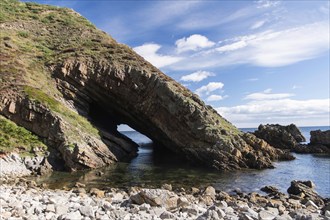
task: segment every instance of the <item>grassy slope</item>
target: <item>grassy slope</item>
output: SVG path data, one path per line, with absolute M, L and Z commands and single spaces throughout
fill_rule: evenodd
M 71 138 L 73 142 L 76 140 L 75 133 L 79 133 L 79 129 L 93 135 L 98 136 L 98 131 L 90 124 L 88 120 L 65 106 L 61 101 L 62 95 L 57 89 L 54 81 L 47 66 L 62 59 L 74 55 L 71 53 L 61 53 L 68 48 L 77 48 L 79 44 L 86 48 L 86 55 L 91 52 L 88 46 L 92 46 L 92 43 L 82 42 L 73 42 L 65 35 L 72 35 L 69 30 L 59 33 L 59 29 L 67 28 L 71 30 L 79 30 L 83 28 L 86 30 L 95 30 L 95 27 L 88 21 L 69 9 L 31 3 L 24 3 L 13 0 L 1 0 L 0 5 L 0 22 L 14 27 L 0 30 L 0 62 L 1 66 L 0 71 L 0 90 L 10 88 L 46 106 L 53 112 L 64 119 L 73 129 Z M 8 152 L 23 146 L 22 151 L 30 152 L 32 147 L 37 143 L 31 136 L 22 137 L 21 142 L 15 132 L 21 130 L 11 129 L 8 134 L 8 128 L 15 126 L 7 120 L 1 117 L 0 135 L 1 141 L 0 150 L 4 152 Z M 19 26 L 24 22 L 24 27 Z
M 2 153 L 6 153 L 11 152 L 16 150 L 24 155 L 29 155 L 33 154 L 33 150 L 34 148 L 38 148 L 42 151 L 46 150 L 46 147 L 40 139 L 29 131 L 22 127 L 18 126 L 14 123 L 7 119 L 2 116 L 0 116 L 0 152 Z

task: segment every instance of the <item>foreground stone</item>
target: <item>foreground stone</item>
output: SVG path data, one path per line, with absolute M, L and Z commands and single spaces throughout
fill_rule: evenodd
M 319 196 L 315 190 L 315 186 L 313 182 L 311 181 L 297 181 L 295 180 L 291 182 L 291 186 L 287 190 L 289 194 L 297 196 L 305 201 L 305 203 L 306 203 L 311 200 L 311 201 L 317 205 L 317 206 L 322 207 L 324 206 L 324 199 L 320 196 Z M 310 204 L 313 206 L 313 205 L 311 202 Z
M 285 159 L 293 159 L 287 153 L 273 147 L 251 134 L 244 134 L 229 122 L 218 114 L 216 110 L 206 105 L 200 98 L 153 66 L 127 46 L 118 43 L 104 32 L 96 28 L 77 13 L 69 9 L 12 1 L 5 1 L 1 6 L 9 14 L 19 8 L 24 12 L 22 20 L 14 14 L 3 18 L 6 22 L 1 24 L 0 29 L 4 39 L 0 44 L 1 50 L 0 114 L 38 135 L 46 142 L 50 149 L 50 161 L 55 165 L 63 164 L 63 169 L 74 170 L 101 167 L 136 155 L 137 145 L 117 131 L 117 125 L 126 124 L 149 137 L 160 145 L 166 147 L 172 152 L 197 164 L 223 170 L 230 170 L 244 168 L 273 168 L 272 160 Z M 21 32 L 29 33 L 23 42 L 12 40 Z M 46 14 L 52 14 L 52 22 L 42 22 Z M 39 42 L 47 42 L 47 53 L 39 50 L 46 47 Z M 63 21 L 70 20 L 70 29 Z M 30 45 L 31 49 L 27 50 L 22 45 Z
M 243 193 L 230 195 L 224 192 L 217 192 L 210 186 L 205 189 L 200 189 L 200 193 L 191 194 L 184 191 L 172 191 L 161 189 L 142 189 L 134 187 L 126 190 L 114 189 L 108 189 L 102 198 L 94 194 L 75 193 L 75 189 L 68 191 L 43 189 L 35 187 L 31 188 L 22 183 L 24 182 L 20 182 L 15 185 L 4 184 L 0 185 L 0 216 L 6 219 L 68 219 L 72 220 L 89 219 L 151 219 L 155 220 L 166 219 L 188 220 L 193 219 L 205 220 L 224 219 L 256 219 L 328 219 L 329 211 L 311 201 L 304 202 L 300 199 L 294 199 L 284 194 L 280 196 L 274 195 L 263 196 L 256 193 L 251 193 L 247 194 Z M 212 198 L 213 204 L 208 204 L 203 200 L 206 195 Z M 103 191 L 98 189 L 92 189 L 94 193 L 96 190 Z
M 52 168 L 48 162 L 46 157 L 44 156 L 28 157 L 23 158 L 21 157 L 16 153 L 12 153 L 8 154 L 4 154 L 0 155 L 0 179 L 12 178 L 19 177 L 27 176 L 33 174 L 40 174 L 38 175 L 44 174 L 51 171 Z

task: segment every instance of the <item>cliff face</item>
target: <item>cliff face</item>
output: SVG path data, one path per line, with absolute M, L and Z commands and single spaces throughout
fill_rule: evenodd
M 292 158 L 284 152 L 271 146 L 251 134 L 244 134 L 210 107 L 205 105 L 197 96 L 158 70 L 128 47 L 118 43 L 105 33 L 99 30 L 75 12 L 67 9 L 28 3 L 21 3 L 11 0 L 5 0 L 0 3 L 4 13 L 1 18 L 1 78 L 0 113 L 43 138 L 50 148 L 54 158 L 63 160 L 68 169 L 79 169 L 102 166 L 135 155 L 138 147 L 129 139 L 117 132 L 117 125 L 123 123 L 127 124 L 173 152 L 184 156 L 194 162 L 218 169 L 261 168 L 272 167 L 271 160 Z

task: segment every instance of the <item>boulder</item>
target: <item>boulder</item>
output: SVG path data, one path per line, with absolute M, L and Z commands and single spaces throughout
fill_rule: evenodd
M 166 208 L 167 210 L 171 210 L 177 208 L 178 204 L 178 201 L 179 197 L 173 192 L 167 190 L 159 189 L 143 189 L 138 193 L 130 197 L 131 201 L 135 204 L 142 205 L 140 204 L 146 203 L 152 206 L 158 206 Z
M 297 144 L 298 145 L 300 142 L 304 142 L 306 141 L 304 137 L 301 133 L 299 129 L 293 124 L 287 125 L 289 126 L 284 126 L 277 124 L 272 124 L 262 125 L 262 123 L 254 133 L 257 137 L 262 139 L 274 147 L 282 149 L 288 149 L 293 150 Z
M 324 199 L 319 195 L 317 193 L 314 188 L 315 188 L 315 184 L 311 181 L 297 181 L 295 180 L 291 182 L 291 186 L 287 189 L 287 191 L 289 194 L 297 196 L 297 198 L 299 198 L 306 201 L 305 203 L 309 200 L 310 200 L 316 204 L 317 206 L 322 207 L 324 206 Z

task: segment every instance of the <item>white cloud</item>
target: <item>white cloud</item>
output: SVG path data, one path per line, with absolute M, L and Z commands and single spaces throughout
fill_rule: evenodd
M 211 72 L 205 71 L 198 71 L 193 73 L 192 73 L 188 75 L 185 75 L 180 78 L 180 80 L 185 81 L 199 82 L 211 76 L 215 76 L 215 74 Z
M 213 101 L 219 101 L 224 99 L 225 97 L 226 99 L 226 96 L 216 95 L 211 95 L 207 97 L 206 101 L 212 102 Z
M 176 44 L 178 53 L 179 53 L 192 50 L 195 51 L 199 49 L 212 47 L 213 45 L 214 47 L 215 43 L 211 41 L 206 37 L 198 34 L 193 34 L 195 35 L 192 35 L 187 38 L 183 37 L 185 38 L 178 39 L 175 43 Z
M 247 43 L 243 40 L 238 42 L 237 42 L 230 44 L 229 44 L 216 48 L 217 51 L 222 52 L 232 51 L 237 50 L 243 48 L 247 46 Z
M 259 28 L 263 26 L 266 22 L 265 20 L 260 20 L 262 21 L 258 21 L 253 24 L 250 28 L 250 29 L 254 30 Z
M 223 42 L 232 42 L 215 49 L 210 49 L 201 51 L 193 54 L 179 62 L 171 66 L 172 69 L 179 70 L 192 70 L 198 68 L 211 68 L 223 66 L 242 64 L 248 64 L 265 67 L 279 67 L 289 65 L 306 60 L 312 59 L 322 55 L 329 51 L 330 46 L 329 40 L 330 36 L 329 23 L 327 21 L 323 22 L 314 23 L 279 31 L 268 30 L 268 31 L 258 33 L 224 40 Z
M 161 47 L 161 46 L 157 44 L 150 43 L 148 44 L 144 44 L 144 45 L 133 48 L 135 52 L 136 52 L 143 57 L 148 61 L 155 66 L 159 68 L 175 63 L 181 60 L 183 58 L 179 57 L 171 56 L 158 54 L 157 52 Z
M 212 82 L 208 83 L 208 84 L 201 87 L 196 90 L 196 94 L 200 95 L 201 97 L 204 94 L 208 95 L 212 92 L 216 90 L 222 89 L 224 85 L 222 82 Z
M 330 109 L 330 99 L 316 99 L 304 100 L 282 99 L 276 100 L 263 100 L 251 101 L 245 104 L 231 107 L 224 107 L 216 108 L 217 111 L 223 116 L 239 127 L 256 127 L 262 123 L 280 123 L 285 124 L 294 123 L 301 126 L 326 125 L 330 123 L 329 119 Z
M 249 94 L 243 98 L 245 99 L 243 100 L 268 100 L 281 99 L 288 98 L 294 96 L 294 94 L 288 93 L 271 93 L 271 89 L 267 89 L 262 92 L 253 93 Z

